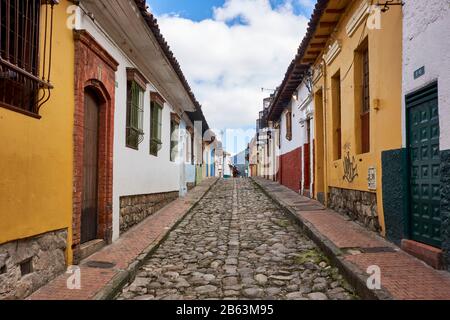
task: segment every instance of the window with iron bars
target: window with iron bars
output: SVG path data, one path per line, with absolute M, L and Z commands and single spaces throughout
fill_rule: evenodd
M 126 146 L 134 149 L 138 150 L 140 144 L 143 140 L 143 123 L 144 101 L 144 90 L 134 81 L 128 81 L 127 88 L 127 117 L 126 140 Z
M 15 111 L 39 118 L 39 108 L 50 99 L 50 91 L 53 87 L 50 83 L 52 56 L 53 24 L 53 6 L 59 2 L 56 0 L 1 0 L 0 13 L 0 106 Z

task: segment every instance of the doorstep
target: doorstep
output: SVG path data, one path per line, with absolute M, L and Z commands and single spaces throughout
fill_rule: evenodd
M 440 249 L 421 243 L 411 240 L 403 239 L 401 243 L 401 248 L 406 252 L 418 258 L 437 270 L 440 270 L 444 269 L 443 256 L 443 251 Z
M 329 209 L 308 211 L 296 209 L 296 203 L 310 201 L 311 206 L 320 206 L 316 200 L 309 200 L 277 183 L 259 177 L 252 179 L 262 190 L 286 211 L 302 228 L 305 232 L 324 252 L 330 259 L 335 266 L 339 268 L 351 285 L 355 288 L 358 295 L 364 299 L 429 300 L 450 300 L 450 276 L 448 272 L 434 269 L 422 261 L 411 255 L 374 233 L 334 211 Z M 371 290 L 366 285 L 369 275 L 366 271 L 372 266 L 379 266 L 381 271 L 381 290 Z
M 76 286 L 76 281 L 70 282 L 75 274 L 66 273 L 61 275 L 29 296 L 26 300 L 102 300 L 113 299 L 121 289 L 125 285 L 134 279 L 137 271 L 143 264 L 149 255 L 153 253 L 169 234 L 197 204 L 213 186 L 217 182 L 218 178 L 210 178 L 205 180 L 189 192 L 185 197 L 177 199 L 126 232 L 114 243 L 105 247 L 84 260 L 75 268 L 79 268 L 81 288 L 68 289 L 68 282 Z
M 106 246 L 106 241 L 102 239 L 96 239 L 91 241 L 90 241 L 80 245 L 79 258 L 80 261 L 85 259 L 87 258 L 96 252 L 101 250 L 102 248 Z

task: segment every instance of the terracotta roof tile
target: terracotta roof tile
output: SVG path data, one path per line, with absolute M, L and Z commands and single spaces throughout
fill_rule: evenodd
M 206 120 L 203 115 L 200 104 L 197 100 L 191 88 L 182 71 L 179 63 L 175 57 L 168 44 L 161 32 L 158 25 L 157 20 L 151 12 L 147 11 L 148 7 L 145 0 L 134 0 L 142 16 L 158 42 L 165 55 L 178 77 L 189 96 L 196 109 L 196 113 L 201 112 L 201 117 L 205 123 L 204 124 L 208 127 Z

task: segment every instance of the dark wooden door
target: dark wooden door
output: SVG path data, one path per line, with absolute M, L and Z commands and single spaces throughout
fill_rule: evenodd
M 412 239 L 424 243 L 437 247 L 441 247 L 441 226 L 440 203 L 441 196 L 440 185 L 440 153 L 439 140 L 440 136 L 437 91 L 437 86 L 432 86 L 411 96 L 407 97 L 408 119 L 409 174 L 410 186 L 410 234 Z
M 83 169 L 83 184 L 81 228 L 81 243 L 84 243 L 93 240 L 97 238 L 98 213 L 98 138 L 99 116 L 99 106 L 94 96 L 90 93 L 86 91 L 85 98 L 84 123 L 84 146 Z

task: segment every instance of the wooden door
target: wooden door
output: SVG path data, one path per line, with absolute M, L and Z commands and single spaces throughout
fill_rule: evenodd
M 82 211 L 81 222 L 81 244 L 97 238 L 98 212 L 98 139 L 99 117 L 99 105 L 94 95 L 86 91 L 85 96 L 84 123 L 84 136 L 83 169 Z
M 440 184 L 440 153 L 439 140 L 440 136 L 437 91 L 437 86 L 432 86 L 408 97 L 407 96 L 408 119 L 409 179 L 410 183 L 410 234 L 412 239 L 424 243 L 437 247 L 441 247 L 442 232 L 441 228 L 442 226 L 440 210 L 441 191 Z

